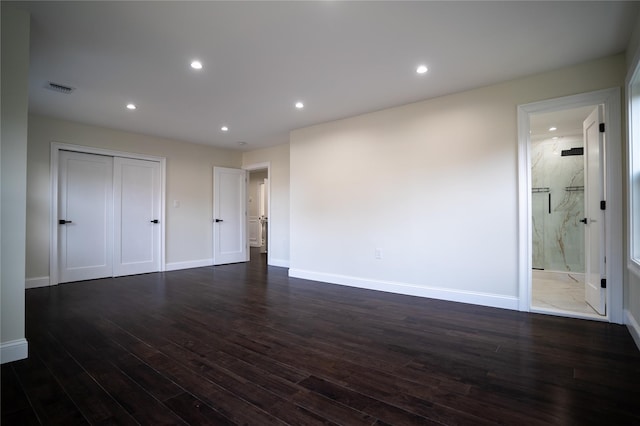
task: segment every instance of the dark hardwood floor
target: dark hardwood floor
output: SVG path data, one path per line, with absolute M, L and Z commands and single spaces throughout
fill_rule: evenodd
M 490 424 L 523 425 L 640 424 L 640 355 L 625 326 L 524 313 L 364 290 L 288 278 L 286 269 L 264 266 L 264 258 L 254 252 L 252 263 L 72 283 L 26 291 L 27 336 L 31 357 L 2 366 L 2 425 L 147 424 L 241 424 L 264 425 L 276 424 L 409 425 L 413 424 L 478 425 Z

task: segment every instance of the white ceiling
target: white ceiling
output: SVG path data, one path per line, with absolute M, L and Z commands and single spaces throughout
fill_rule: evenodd
M 452 93 L 624 52 L 638 12 L 638 2 L 352 2 L 330 1 L 308 2 L 47 2 L 17 3 L 31 12 L 30 112 L 107 127 L 233 149 L 249 150 L 287 142 L 289 130 Z M 77 88 L 71 95 L 60 94 L 43 88 L 49 80 Z M 193 58 L 201 59 L 205 69 L 197 72 L 188 67 Z M 428 73 L 419 77 L 414 69 L 423 62 L 430 68 Z M 139 106 L 132 112 L 124 107 L 131 101 Z M 293 106 L 298 99 L 306 104 L 302 111 Z M 230 129 L 226 134 L 219 130 L 224 124 Z
M 573 108 L 554 112 L 533 114 L 530 117 L 530 139 L 535 142 L 550 139 L 554 137 L 562 138 L 568 136 L 583 136 L 583 123 L 596 106 L 595 105 L 583 107 Z M 556 130 L 549 130 L 554 126 Z

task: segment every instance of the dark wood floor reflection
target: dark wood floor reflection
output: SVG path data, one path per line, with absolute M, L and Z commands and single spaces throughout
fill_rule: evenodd
M 397 425 L 426 424 L 460 425 L 640 424 L 640 355 L 625 326 L 531 314 L 356 289 L 287 278 L 287 269 L 266 267 L 260 255 L 255 254 L 253 263 L 230 265 L 67 284 L 26 291 L 27 334 L 30 359 L 2 365 L 2 424 L 109 424 L 286 424 Z

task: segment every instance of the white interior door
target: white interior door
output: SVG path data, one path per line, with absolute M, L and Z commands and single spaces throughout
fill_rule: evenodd
M 59 160 L 58 219 L 58 266 L 60 283 L 107 277 L 112 277 L 113 231 L 113 157 L 66 151 L 60 151 Z
M 214 167 L 213 198 L 213 212 L 214 216 L 213 231 L 213 261 L 214 265 L 242 262 L 248 261 L 247 219 L 246 212 L 246 189 L 247 183 L 245 170 L 219 167 Z
M 259 215 L 264 218 L 266 218 L 268 214 L 268 190 L 267 192 L 268 184 L 268 180 L 266 177 L 263 182 L 259 186 Z
M 259 185 L 260 197 L 260 204 L 259 209 L 261 226 L 260 229 L 260 243 L 261 253 L 267 253 L 268 239 L 268 225 L 269 199 L 268 201 L 269 193 L 269 189 L 268 178 L 265 178 L 263 182 Z
M 251 247 L 260 247 L 260 243 L 261 223 L 258 216 L 249 216 L 248 225 L 249 238 L 249 242 Z
M 161 232 L 160 215 L 161 193 L 161 171 L 160 162 L 116 157 L 114 161 L 114 227 L 115 231 L 114 244 L 114 276 L 128 275 L 152 272 L 160 271 L 160 244 Z
M 596 107 L 583 124 L 585 173 L 585 217 L 582 221 L 585 225 L 585 299 L 590 306 L 601 315 L 606 315 L 606 289 L 601 287 L 601 281 L 604 277 L 605 269 L 604 261 L 605 257 L 604 246 L 605 233 L 604 224 L 604 213 L 599 203 L 605 199 L 604 187 L 604 134 L 599 127 L 603 121 L 601 107 Z
M 264 250 L 264 223 L 266 215 L 264 206 L 265 200 L 265 186 L 264 182 L 259 183 L 257 187 L 258 209 L 258 220 L 259 224 L 258 229 L 258 242 L 257 246 Z M 263 252 L 263 250 L 260 251 Z

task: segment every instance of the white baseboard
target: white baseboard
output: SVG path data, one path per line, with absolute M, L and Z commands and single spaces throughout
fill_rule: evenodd
M 24 339 L 19 339 L 0 343 L 0 363 L 2 364 L 19 360 L 24 359 L 28 357 L 28 344 L 27 340 L 23 338 Z
M 357 277 L 323 273 L 297 269 L 289 269 L 289 276 L 292 277 L 354 287 L 400 294 L 430 298 L 507 309 L 518 310 L 519 302 L 516 297 L 512 297 L 485 293 L 430 287 L 417 286 L 412 284 L 365 279 Z
M 634 341 L 640 351 L 640 325 L 629 310 L 625 310 L 625 322 Z
M 213 265 L 213 259 L 202 259 L 200 260 L 188 261 L 178 262 L 166 263 L 165 267 L 165 271 L 172 271 L 186 269 L 211 266 Z
M 287 259 L 277 259 L 271 258 L 268 265 L 273 266 L 288 268 L 289 266 L 289 260 Z
M 46 277 L 27 278 L 25 281 L 25 289 L 37 288 L 41 287 L 45 287 L 50 285 L 50 281 L 49 276 L 44 276 Z

